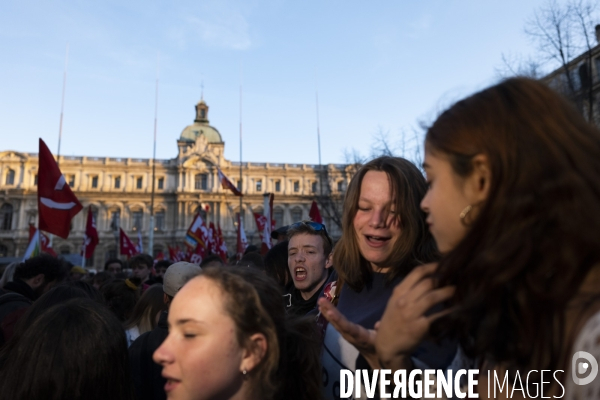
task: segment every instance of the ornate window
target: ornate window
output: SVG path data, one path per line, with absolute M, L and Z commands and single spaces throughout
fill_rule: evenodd
M 281 182 L 280 180 L 276 180 L 274 183 L 275 188 L 275 192 L 280 192 L 281 190 Z
M 120 211 L 119 209 L 115 209 L 110 212 L 110 229 L 115 231 L 119 229 L 120 225 Z
M 256 190 L 257 192 L 261 192 L 262 190 L 262 181 L 261 179 L 257 179 L 255 182 L 256 186 Z
M 160 178 L 158 178 L 157 185 L 157 186 L 159 190 L 163 190 L 164 188 L 164 178 L 162 177 Z
M 316 193 L 317 191 L 317 181 L 313 181 L 311 184 L 311 189 L 312 193 Z
M 91 187 L 94 189 L 98 188 L 98 176 L 96 175 L 91 177 Z
M 143 211 L 138 209 L 139 210 L 133 210 L 131 216 L 132 214 L 132 228 L 130 228 L 134 231 L 138 231 L 142 230 Z
M 302 220 L 303 212 L 302 208 L 296 207 L 291 211 L 292 222 L 298 222 Z
M 14 185 L 15 177 L 15 171 L 11 169 L 8 169 L 6 175 L 6 179 L 5 184 L 8 185 Z
M 118 176 L 114 178 L 114 188 L 116 189 L 120 189 L 121 187 L 121 178 L 122 177 Z
M 208 186 L 208 174 L 203 173 L 201 174 L 196 174 L 195 177 L 195 189 L 198 190 L 207 190 Z
M 337 184 L 337 190 L 338 192 L 342 192 L 343 190 L 343 183 L 345 182 L 341 181 L 338 181 Z
M 136 180 L 136 189 L 142 189 L 143 187 L 143 177 L 137 177 Z
M 7 203 L 4 203 L 0 209 L 0 230 L 5 231 L 11 230 L 12 226 L 13 206 Z
M 275 222 L 275 226 L 278 227 L 284 226 L 283 225 L 283 210 L 278 208 L 277 208 L 273 210 L 273 218 L 272 218 Z
M 165 210 L 161 210 L 155 213 L 155 219 L 154 230 L 161 231 L 165 229 Z

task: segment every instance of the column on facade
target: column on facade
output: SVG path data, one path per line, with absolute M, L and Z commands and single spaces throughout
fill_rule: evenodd
M 17 213 L 12 212 L 16 217 L 12 224 L 15 230 L 16 229 L 22 229 L 27 228 L 24 216 L 25 216 L 25 198 L 23 198 L 17 202 L 18 211 L 18 216 L 16 215 Z
M 23 187 L 25 171 L 25 167 L 24 163 L 22 163 L 20 164 L 19 173 L 19 178 L 17 187 L 20 188 L 22 188 Z

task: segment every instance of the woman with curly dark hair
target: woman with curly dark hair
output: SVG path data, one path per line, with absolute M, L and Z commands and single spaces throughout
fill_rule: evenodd
M 431 265 L 414 271 L 391 299 L 381 322 L 377 338 L 378 355 L 386 366 L 398 365 L 432 327 L 435 333 L 456 336 L 467 354 L 481 361 L 480 368 L 508 377 L 511 387 L 518 375 L 531 384 L 546 381 L 542 395 L 579 399 L 600 397 L 600 379 L 587 386 L 573 385 L 576 375 L 574 354 L 580 351 L 590 352 L 597 362 L 600 356 L 600 132 L 590 124 L 565 100 L 541 83 L 523 78 L 514 78 L 484 90 L 458 102 L 442 114 L 428 130 L 425 143 L 425 169 L 430 189 L 420 205 L 428 215 L 427 222 L 443 256 L 439 266 Z M 445 289 L 453 292 L 450 302 L 453 311 L 438 320 L 425 314 L 426 309 L 442 299 L 432 293 Z M 479 394 L 487 395 L 486 373 L 480 374 Z M 567 371 L 562 373 L 543 375 L 542 370 Z M 415 321 L 410 330 L 403 328 L 409 320 Z M 595 372 L 591 361 L 587 376 Z

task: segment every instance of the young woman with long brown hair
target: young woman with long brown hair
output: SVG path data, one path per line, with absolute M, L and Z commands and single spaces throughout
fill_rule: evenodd
M 240 267 L 216 268 L 205 268 L 201 274 L 188 282 L 174 298 L 169 310 L 169 335 L 154 354 L 154 360 L 163 366 L 162 374 L 167 380 L 165 387 L 168 398 L 174 400 L 192 399 L 199 400 L 215 400 L 219 399 L 246 400 L 262 399 L 269 400 L 318 400 L 322 397 L 320 381 L 319 344 L 317 332 L 311 319 L 300 319 L 286 316 L 281 291 L 274 280 L 254 268 Z
M 511 390 L 517 373 L 522 377 L 531 373 L 530 384 L 546 380 L 543 396 L 584 399 L 600 397 L 600 376 L 585 387 L 575 379 L 593 375 L 593 362 L 588 362 L 588 374 L 572 369 L 581 361 L 574 355 L 581 350 L 590 353 L 597 362 L 600 358 L 600 188 L 600 132 L 590 124 L 565 100 L 540 82 L 516 77 L 484 90 L 458 102 L 442 114 L 428 130 L 425 145 L 425 169 L 430 188 L 421 205 L 428 216 L 427 221 L 443 256 L 438 266 L 431 265 L 414 272 L 390 301 L 380 325 L 376 340 L 379 358 L 386 365 L 399 365 L 430 329 L 457 337 L 467 354 L 480 360 L 480 368 L 508 375 Z M 433 286 L 453 292 L 449 303 L 453 311 L 437 321 L 423 314 L 426 307 L 443 299 L 431 295 Z M 418 328 L 409 333 L 401 328 L 410 310 L 418 313 Z M 479 397 L 488 397 L 485 372 L 479 384 Z M 557 381 L 548 373 L 539 377 L 542 370 L 567 371 L 556 375 Z
M 336 246 L 333 265 L 338 276 L 335 286 L 334 302 L 337 306 L 322 298 L 319 302 L 321 312 L 330 322 L 325 331 L 323 358 L 325 393 L 328 398 L 339 396 L 340 369 L 381 368 L 374 346 L 374 325 L 381 317 L 388 300 L 394 289 L 414 268 L 437 259 L 438 253 L 433 239 L 426 226 L 424 213 L 418 206 L 426 191 L 426 182 L 418 168 L 408 160 L 394 157 L 380 157 L 365 164 L 353 178 L 349 185 L 344 202 L 344 212 L 341 237 Z M 411 353 L 408 361 L 422 367 L 443 368 L 449 364 L 456 352 L 456 346 L 448 342 L 438 345 L 432 342 L 423 342 Z M 368 334 L 356 336 L 362 330 Z

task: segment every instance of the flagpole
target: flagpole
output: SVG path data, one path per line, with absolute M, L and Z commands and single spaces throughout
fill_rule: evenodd
M 60 160 L 60 154 L 62 134 L 63 119 L 64 109 L 64 104 L 66 87 L 67 73 L 68 59 L 69 45 L 68 42 L 66 48 L 65 63 L 63 79 L 62 97 L 61 104 L 61 110 L 59 128 L 58 153 L 57 151 L 57 166 L 59 166 Z
M 321 153 L 320 128 L 319 110 L 318 93 L 318 89 L 316 71 L 315 72 L 315 83 L 316 105 L 317 131 L 318 147 L 319 174 L 320 195 L 323 195 L 323 181 L 322 172 L 323 166 L 322 168 Z
M 240 122 L 239 131 L 239 139 L 240 161 L 239 181 L 240 183 L 239 187 L 240 193 L 243 189 L 243 180 L 242 176 L 243 172 L 242 161 L 242 118 L 243 80 L 242 69 L 242 65 L 240 62 L 240 88 L 239 111 L 239 118 Z M 244 196 L 239 196 L 239 208 L 238 229 L 238 233 L 237 237 L 241 238 L 242 228 L 242 217 L 243 219 L 242 210 L 243 205 L 242 198 Z M 236 255 L 238 256 L 238 260 L 241 258 L 239 253 L 238 244 L 236 239 Z
M 68 42 L 66 46 L 65 63 L 63 77 L 63 83 L 61 101 L 61 109 L 59 127 L 58 149 L 57 154 L 57 167 L 60 167 L 60 152 L 62 135 L 62 131 L 64 110 L 64 104 L 66 87 L 68 60 L 69 45 Z M 49 247 L 52 247 L 53 241 L 53 236 L 54 236 L 51 232 L 49 235 Z M 38 212 L 39 215 L 39 209 Z M 39 227 L 39 221 L 38 224 Z
M 86 264 L 86 256 L 85 258 L 86 252 L 86 245 L 87 239 L 86 241 L 86 236 L 84 233 L 84 242 L 83 246 L 82 261 L 82 267 L 85 268 Z
M 240 189 L 239 187 L 240 193 L 243 189 L 243 181 L 242 174 L 243 172 L 242 163 L 242 116 L 243 83 L 242 66 L 240 62 L 240 95 L 239 114 L 240 112 L 239 118 L 240 122 L 239 133 L 239 137 L 240 159 Z M 240 211 L 239 209 L 240 218 L 242 218 L 242 207 L 243 205 L 242 200 L 243 196 L 240 196 L 240 205 L 239 203 Z M 238 226 L 240 223 L 238 220 Z
M 154 231 L 154 208 L 155 186 L 155 174 L 156 152 L 157 126 L 157 119 L 158 97 L 159 73 L 159 53 L 157 53 L 157 74 L 156 79 L 155 102 L 154 132 L 153 156 L 152 163 L 152 181 L 151 196 L 150 215 L 149 248 L 149 254 L 154 257 L 153 251 Z

